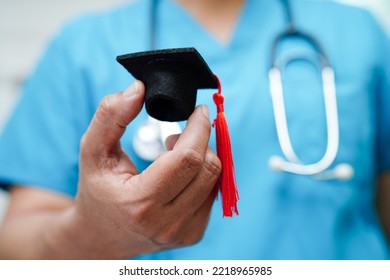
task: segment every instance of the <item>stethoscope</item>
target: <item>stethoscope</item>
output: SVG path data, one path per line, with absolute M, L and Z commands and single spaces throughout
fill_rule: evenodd
M 336 91 L 334 72 L 320 44 L 310 35 L 297 30 L 293 20 L 291 6 L 289 0 L 281 0 L 286 14 L 288 25 L 287 29 L 278 35 L 273 42 L 271 54 L 271 66 L 269 72 L 269 78 L 270 90 L 274 113 L 277 134 L 282 153 L 284 157 L 278 156 L 272 156 L 269 161 L 270 167 L 276 171 L 283 171 L 296 174 L 313 176 L 313 178 L 321 180 L 339 179 L 340 180 L 348 180 L 352 178 L 354 174 L 354 169 L 349 163 L 341 163 L 330 169 L 338 152 L 339 144 L 339 130 Z M 299 60 L 303 60 L 311 63 L 315 65 L 320 65 L 322 78 L 325 109 L 327 132 L 327 145 L 326 150 L 321 159 L 314 163 L 308 164 L 302 163 L 296 154 L 292 145 L 288 129 L 283 93 L 282 74 L 282 70 L 290 63 Z M 165 151 L 165 140 L 169 135 L 181 133 L 181 129 L 178 123 L 162 122 L 149 117 L 137 130 L 133 140 L 133 148 L 136 154 L 141 158 L 148 161 L 152 161 Z M 277 50 L 280 42 L 288 38 L 300 38 L 310 43 L 318 55 L 314 56 L 302 54 L 291 57 L 285 57 L 277 59 Z M 151 6 L 150 29 L 150 48 L 155 49 L 156 42 L 157 8 L 159 0 L 152 0 Z
M 348 180 L 352 178 L 354 173 L 353 167 L 347 163 L 341 163 L 337 165 L 332 169 L 328 169 L 334 161 L 338 151 L 339 145 L 339 127 L 334 72 L 320 44 L 310 35 L 297 30 L 293 20 L 291 6 L 289 0 L 283 0 L 288 24 L 288 28 L 276 37 L 273 43 L 271 55 L 271 66 L 269 72 L 270 91 L 271 95 L 278 139 L 284 158 L 277 156 L 272 156 L 269 161 L 270 167 L 274 170 L 287 172 L 304 175 L 312 175 L 318 179 L 333 179 Z M 290 63 L 299 60 L 303 60 L 316 65 L 320 64 L 322 80 L 325 109 L 327 132 L 327 145 L 326 150 L 321 159 L 314 163 L 308 164 L 303 164 L 297 156 L 291 143 L 286 117 L 285 107 L 283 93 L 282 74 L 282 70 Z M 300 38 L 309 42 L 316 51 L 318 55 L 314 57 L 302 54 L 292 57 L 288 57 L 284 59 L 276 59 L 277 46 L 286 38 Z

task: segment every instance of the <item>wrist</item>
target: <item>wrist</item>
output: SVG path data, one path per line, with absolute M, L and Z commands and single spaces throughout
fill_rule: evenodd
M 90 216 L 81 209 L 74 206 L 63 213 L 59 223 L 58 232 L 59 230 L 59 238 L 55 238 L 53 242 L 57 242 L 53 247 L 61 250 L 62 258 L 67 259 L 125 259 L 137 255 L 128 253 L 130 245 L 128 246 L 131 241 L 131 236 L 124 237 L 111 226 L 112 221 L 101 220 L 102 217 Z
M 53 219 L 50 229 L 46 233 L 44 240 L 45 240 L 47 250 L 46 255 L 51 259 L 97 259 L 98 257 L 93 251 L 93 246 L 89 245 L 90 241 L 88 240 L 88 236 L 93 239 L 86 227 L 84 226 L 81 218 L 77 211 L 75 206 L 72 206 L 57 214 Z

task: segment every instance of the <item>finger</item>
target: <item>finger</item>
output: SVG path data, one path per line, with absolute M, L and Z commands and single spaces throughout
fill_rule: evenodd
M 157 195 L 160 201 L 164 204 L 174 199 L 193 179 L 199 172 L 202 167 L 205 155 L 208 145 L 208 141 L 210 133 L 210 125 L 209 121 L 201 107 L 198 107 L 191 116 L 185 129 L 176 143 L 173 150 L 168 152 L 159 158 L 144 171 L 140 176 L 140 183 L 143 187 L 143 195 Z
M 200 171 L 197 175 L 185 189 L 171 202 L 172 206 L 182 210 L 184 206 L 189 213 L 195 213 L 201 206 L 207 198 L 212 192 L 215 198 L 214 190 L 222 168 L 221 163 L 217 155 L 208 147 L 205 158 L 204 163 Z
M 208 218 L 209 215 L 212 207 L 215 201 L 216 201 L 215 193 L 213 190 L 207 197 L 205 201 L 203 203 L 197 210 L 194 214 L 195 217 L 199 217 L 202 219 Z M 216 188 L 212 189 L 215 190 L 215 189 Z
M 180 134 L 175 134 L 168 136 L 166 140 L 165 141 L 166 149 L 169 151 L 173 149 L 175 144 L 176 144 L 176 143 L 180 136 Z
M 169 218 L 158 219 L 157 223 L 160 223 L 159 229 L 153 236 L 153 242 L 162 248 L 171 248 L 189 245 L 196 243 L 201 239 L 208 223 L 212 206 L 214 202 L 214 195 L 211 193 L 196 212 L 188 214 L 185 209 L 177 209 L 174 207 L 169 207 L 169 213 L 165 212 L 165 216 Z
M 175 145 L 174 149 L 187 149 L 189 148 L 201 154 L 204 154 L 208 146 L 210 135 L 211 125 L 209 119 L 209 111 L 207 105 L 199 105 L 195 110 L 188 120 L 187 124 L 183 132 L 178 140 Z
M 215 201 L 215 196 L 213 191 L 207 198 L 201 206 L 194 214 L 190 221 L 190 226 L 186 227 L 186 231 L 183 233 L 185 237 L 183 241 L 184 245 L 190 245 L 198 242 L 202 239 L 210 218 L 212 207 Z
M 111 154 L 118 149 L 119 138 L 122 136 L 127 126 L 139 113 L 142 107 L 144 96 L 144 86 L 140 81 L 136 81 L 128 88 L 122 92 L 106 96 L 100 104 L 93 118 L 87 131 L 83 137 L 82 150 L 84 155 L 102 155 Z

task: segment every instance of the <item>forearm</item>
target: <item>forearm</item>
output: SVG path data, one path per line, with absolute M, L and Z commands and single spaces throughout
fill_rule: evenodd
M 68 259 L 87 258 L 86 254 L 78 247 L 76 241 L 72 240 L 70 232 L 74 230 L 71 227 L 73 217 L 73 206 L 61 211 L 38 211 L 14 217 L 4 223 L 0 231 L 0 258 L 5 259 Z
M 387 172 L 382 174 L 378 177 L 377 192 L 377 207 L 379 216 L 382 224 L 389 243 L 390 245 L 390 172 Z
M 127 232 L 126 238 L 114 230 L 109 230 L 110 226 L 108 221 L 100 223 L 100 227 L 96 227 L 95 222 L 76 213 L 75 205 L 60 211 L 38 211 L 31 213 L 27 213 L 13 217 L 0 228 L 0 259 L 124 259 L 133 257 L 140 254 L 150 253 L 159 249 L 153 243 L 147 244 L 135 234 L 131 232 Z M 110 222 L 115 224 L 115 220 Z

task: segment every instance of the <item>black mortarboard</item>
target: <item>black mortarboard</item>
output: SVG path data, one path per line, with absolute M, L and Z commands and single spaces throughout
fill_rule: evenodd
M 212 72 L 198 51 L 194 48 L 175 48 L 134 53 L 125 55 L 118 56 L 117 61 L 129 71 L 135 78 L 144 82 L 146 90 L 145 95 L 145 106 L 149 115 L 159 120 L 166 121 L 180 121 L 188 119 L 195 108 L 197 89 L 218 88 L 218 83 Z

